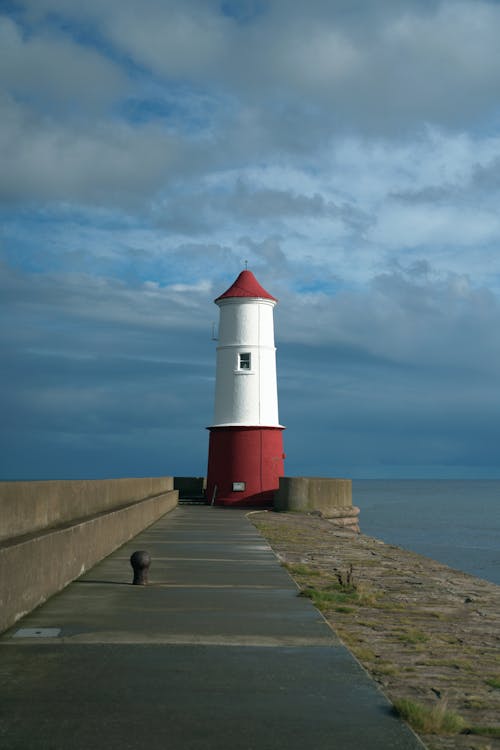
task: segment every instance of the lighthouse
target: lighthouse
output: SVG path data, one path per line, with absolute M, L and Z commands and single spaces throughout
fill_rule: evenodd
M 219 505 L 243 507 L 272 505 L 274 492 L 279 487 L 279 477 L 284 475 L 283 426 L 279 424 L 273 313 L 277 300 L 261 286 L 251 271 L 243 270 L 228 290 L 215 299 L 220 311 L 216 367 L 216 379 L 214 421 L 210 429 L 207 481 L 207 502 Z

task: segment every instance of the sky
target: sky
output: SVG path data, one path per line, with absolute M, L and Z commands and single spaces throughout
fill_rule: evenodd
M 208 427 L 213 418 L 216 343 L 210 337 L 219 312 L 213 302 L 247 264 L 261 284 L 280 301 L 275 313 L 280 420 L 285 426 L 286 474 L 311 476 L 500 478 L 500 94 L 500 2 L 496 0 L 165 0 L 0 0 L 0 211 L 1 395 L 0 479 L 99 478 L 125 476 L 206 474 Z

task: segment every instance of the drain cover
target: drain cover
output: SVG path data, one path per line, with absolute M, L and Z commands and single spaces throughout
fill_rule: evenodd
M 49 638 L 58 637 L 61 632 L 61 628 L 23 628 L 16 631 L 13 635 L 14 638 Z

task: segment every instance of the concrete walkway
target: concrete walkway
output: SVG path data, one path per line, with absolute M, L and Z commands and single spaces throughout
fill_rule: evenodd
M 243 511 L 184 505 L 171 512 L 0 637 L 0 747 L 4 750 L 269 750 L 366 750 L 415 749 L 424 747 L 405 726 L 391 715 L 390 706 L 371 680 L 339 642 L 309 600 L 298 597 L 295 585 Z M 137 549 L 147 549 L 153 558 L 149 587 L 131 586 L 130 554 Z

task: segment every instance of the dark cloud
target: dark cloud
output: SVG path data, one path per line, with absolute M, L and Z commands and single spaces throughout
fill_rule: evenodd
M 94 30 L 97 53 L 103 58 L 127 59 L 169 82 L 181 81 L 213 90 L 215 96 L 224 89 L 245 107 L 259 102 L 260 117 L 276 112 L 291 113 L 292 103 L 300 102 L 302 117 L 280 129 L 284 144 L 294 131 L 298 137 L 306 124 L 313 126 L 320 111 L 330 128 L 347 127 L 361 131 L 394 134 L 398 128 L 414 128 L 415 123 L 434 122 L 457 128 L 482 119 L 496 110 L 494 94 L 500 66 L 497 41 L 500 24 L 500 10 L 495 2 L 475 2 L 380 2 L 376 8 L 364 4 L 324 3 L 272 2 L 255 5 L 239 19 L 218 3 L 171 1 L 167 3 L 152 1 L 139 7 L 135 0 L 103 3 L 87 2 L 81 8 L 70 2 L 21 2 L 31 33 L 31 47 L 41 44 L 37 37 L 54 16 L 66 21 L 66 28 L 83 23 Z M 95 53 L 82 50 L 73 65 L 81 58 Z M 35 56 L 27 42 L 27 53 Z
M 32 35 L 8 17 L 0 17 L 0 44 L 2 48 L 2 65 L 0 69 L 0 82 L 4 91 L 21 101 L 28 101 L 35 110 L 50 111 L 71 116 L 91 111 L 98 115 L 100 110 L 108 110 L 111 105 L 125 95 L 128 89 L 127 77 L 116 64 L 91 47 L 80 44 L 60 30 L 43 27 Z
M 236 227 L 261 226 L 265 228 L 271 221 L 275 227 L 286 226 L 289 222 L 298 223 L 303 219 L 322 219 L 339 222 L 348 231 L 360 232 L 369 226 L 372 220 L 363 210 L 345 200 L 338 204 L 317 192 L 311 195 L 297 193 L 289 189 L 273 189 L 250 184 L 241 177 L 237 177 L 233 184 L 225 185 L 214 190 L 207 185 L 201 192 L 194 180 L 191 184 L 184 184 L 182 191 L 173 188 L 157 210 L 157 224 L 179 234 L 190 235 L 204 234 L 215 230 L 225 221 Z M 189 189 L 189 202 L 185 197 Z
M 206 449 L 206 427 L 212 419 L 215 353 L 207 321 L 215 313 L 210 289 L 197 296 L 182 288 L 163 294 L 84 278 L 39 277 L 18 273 L 4 273 L 3 298 L 8 325 L 1 338 L 6 363 L 0 378 L 4 430 L 13 437 L 4 446 L 1 471 L 4 478 L 21 473 L 20 446 L 24 440 L 30 455 L 30 477 L 101 472 L 127 473 L 131 454 L 136 450 L 134 465 L 163 474 L 169 464 L 203 472 Z M 484 446 L 469 453 L 469 461 L 493 459 L 500 405 L 496 394 L 500 368 L 500 350 L 491 346 L 500 318 L 498 302 L 482 290 L 457 291 L 452 283 L 435 278 L 431 267 L 423 261 L 406 270 L 400 269 L 375 278 L 369 291 L 326 299 L 320 292 L 306 300 L 291 294 L 278 307 L 278 363 L 281 419 L 287 426 L 286 441 L 291 473 L 328 473 L 331 465 L 409 465 L 417 455 L 419 464 L 461 464 L 471 440 Z M 107 452 L 107 464 L 102 456 L 88 467 L 91 444 Z M 61 450 L 67 458 L 67 469 L 60 469 Z M 271 277 L 258 278 L 274 291 Z M 164 464 L 158 445 L 164 444 Z
M 381 475 L 403 465 L 407 473 L 413 465 L 418 473 L 419 465 L 434 466 L 436 473 L 443 464 L 455 468 L 472 464 L 496 466 L 495 446 L 500 436 L 499 428 L 500 404 L 495 394 L 497 374 L 465 372 L 452 365 L 438 367 L 432 362 L 409 365 L 399 364 L 366 351 L 341 346 L 319 347 L 288 344 L 279 348 L 280 387 L 280 412 L 282 421 L 288 427 L 285 437 L 288 458 L 294 473 L 329 475 L 347 466 L 370 467 Z
M 38 203 L 57 201 L 97 205 L 134 207 L 143 203 L 145 195 L 156 192 L 171 172 L 176 172 L 179 156 L 185 146 L 179 139 L 154 126 L 133 127 L 127 124 L 107 121 L 89 124 L 61 122 L 58 118 L 36 118 L 22 105 L 4 96 L 0 101 L 2 124 L 0 132 L 0 149 L 4 157 L 0 185 L 0 198 L 4 201 L 26 201 Z
M 428 263 L 422 261 L 409 267 L 387 272 L 374 277 L 367 288 L 351 291 L 343 290 L 333 297 L 322 293 L 281 298 L 283 310 L 279 319 L 279 332 L 282 339 L 320 344 L 344 343 L 384 357 L 394 362 L 417 364 L 425 362 L 434 367 L 450 366 L 472 371 L 493 372 L 500 374 L 500 349 L 494 332 L 500 324 L 500 306 L 498 297 L 486 288 L 476 288 L 467 277 L 443 276 L 435 272 Z
M 6 325 L 1 338 L 5 361 L 0 376 L 4 445 L 0 472 L 3 478 L 128 474 L 132 465 L 136 473 L 172 473 L 172 463 L 193 473 L 205 461 L 206 437 L 203 428 L 210 423 L 214 362 L 210 332 L 204 305 L 201 320 L 192 319 L 197 301 L 191 301 L 188 317 L 181 292 L 174 292 L 167 305 L 173 317 L 167 315 L 163 303 L 144 290 L 129 290 L 130 297 L 105 282 L 92 295 L 78 286 L 84 279 L 37 279 L 17 275 L 10 294 L 3 295 Z M 133 310 L 133 299 L 142 296 L 143 312 L 139 317 Z M 190 443 L 189 456 L 181 453 Z

